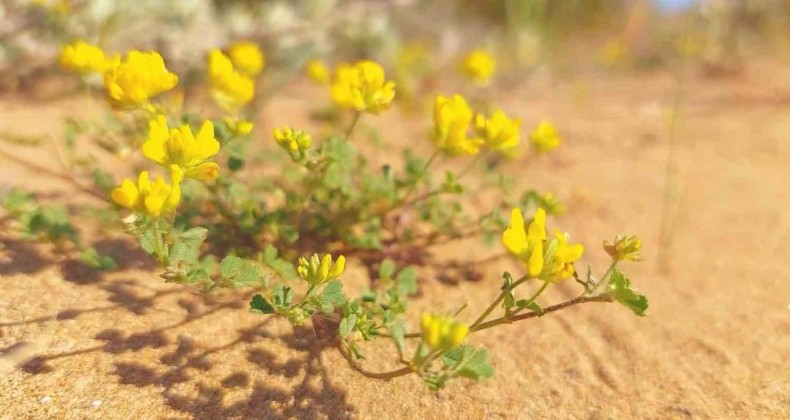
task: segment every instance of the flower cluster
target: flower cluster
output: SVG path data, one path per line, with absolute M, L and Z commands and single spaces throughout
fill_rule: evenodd
M 97 46 L 85 42 L 80 39 L 74 42 L 63 46 L 59 58 L 59 62 L 62 67 L 68 70 L 83 74 L 94 73 L 104 73 L 112 63 L 112 60 L 107 58 L 103 50 Z
M 432 350 L 442 352 L 452 349 L 461 345 L 471 330 L 468 325 L 456 321 L 450 316 L 426 313 L 422 315 L 421 326 L 421 330 L 423 342 Z
M 521 119 L 511 119 L 502 110 L 497 110 L 488 118 L 479 113 L 476 118 L 476 127 L 477 133 L 484 141 L 489 150 L 499 153 L 504 156 L 513 156 L 520 141 L 520 137 Z
M 170 214 L 178 207 L 181 192 L 178 178 L 174 179 L 173 185 L 168 185 L 160 175 L 153 183 L 150 180 L 148 171 L 142 171 L 139 175 L 136 185 L 131 179 L 124 179 L 120 186 L 111 191 L 111 196 L 112 200 L 121 206 L 135 212 L 147 215 L 154 218 Z
M 335 77 L 331 85 L 331 96 L 336 105 L 342 108 L 354 110 L 358 112 L 367 112 L 373 114 L 377 114 L 389 108 L 395 96 L 395 86 L 393 82 L 386 80 L 383 68 L 375 62 L 365 60 L 352 65 L 346 64 L 339 65 L 335 72 Z
M 345 271 L 345 258 L 342 254 L 334 262 L 331 255 L 325 254 L 320 260 L 317 254 L 313 254 L 309 260 L 303 257 L 300 257 L 297 271 L 300 277 L 306 281 L 309 285 L 314 286 L 321 285 L 339 277 Z
M 306 151 L 311 147 L 312 141 L 311 136 L 307 133 L 301 130 L 286 127 L 278 129 L 274 129 L 273 136 L 278 145 L 288 152 L 295 161 L 304 159 Z
M 217 178 L 219 169 L 217 164 L 207 160 L 219 152 L 220 144 L 214 136 L 214 128 L 211 121 L 205 121 L 198 132 L 197 136 L 193 135 L 191 128 L 187 124 L 169 131 L 165 117 L 160 115 L 150 122 L 149 135 L 142 147 L 143 155 L 172 172 L 179 171 L 186 177 L 202 180 L 213 180 Z
M 557 148 L 560 144 L 562 140 L 553 124 L 546 120 L 542 120 L 535 130 L 531 133 L 530 137 L 531 143 L 537 152 L 542 153 L 549 152 Z
M 318 59 L 311 59 L 307 64 L 306 68 L 306 72 L 309 78 L 315 82 L 319 84 L 329 84 L 331 77 L 330 71 L 326 64 L 322 60 Z
M 624 260 L 635 262 L 639 262 L 644 258 L 641 252 L 641 248 L 642 244 L 641 239 L 635 236 L 622 236 L 618 235 L 613 242 L 607 241 L 603 241 L 603 247 L 607 254 L 611 256 L 613 260 L 617 261 Z
M 479 49 L 471 52 L 463 59 L 461 67 L 463 74 L 477 84 L 483 86 L 489 84 L 493 76 L 496 69 L 496 62 L 492 55 L 485 51 Z
M 208 74 L 213 96 L 219 105 L 228 110 L 236 110 L 242 107 L 251 101 L 255 94 L 255 82 L 250 76 L 235 69 L 233 63 L 230 58 L 218 49 L 213 49 L 208 56 Z
M 228 56 L 232 63 L 238 71 L 250 77 L 254 77 L 260 74 L 266 63 L 265 56 L 257 44 L 247 41 L 240 41 L 233 44 L 228 47 Z
M 520 141 L 520 119 L 511 119 L 502 110 L 497 110 L 488 118 L 481 113 L 475 116 L 475 134 L 470 136 L 470 128 L 474 113 L 465 100 L 460 94 L 451 97 L 439 96 L 435 99 L 433 113 L 434 113 L 433 140 L 436 147 L 451 156 L 466 155 L 477 155 L 481 147 L 485 146 L 491 151 L 507 156 L 513 156 Z
M 104 76 L 104 83 L 111 104 L 118 108 L 138 108 L 148 103 L 151 98 L 174 88 L 178 82 L 178 76 L 168 71 L 160 54 L 154 51 L 144 52 L 134 50 L 129 52 L 123 60 L 116 58 L 110 66 Z
M 511 215 L 510 226 L 505 230 L 502 236 L 502 242 L 508 251 L 526 264 L 528 275 L 550 282 L 554 282 L 570 278 L 574 273 L 573 263 L 579 259 L 583 252 L 583 246 L 579 244 L 570 245 L 567 241 L 567 234 L 557 231 L 554 239 L 547 241 L 545 224 L 546 212 L 541 208 L 537 209 L 531 222 L 526 229 L 522 212 L 520 208 L 513 208 Z

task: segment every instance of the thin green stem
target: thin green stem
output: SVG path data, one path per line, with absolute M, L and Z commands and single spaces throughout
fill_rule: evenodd
M 352 368 L 363 375 L 370 378 L 382 380 L 387 380 L 402 376 L 404 376 L 415 372 L 414 368 L 410 365 L 396 370 L 385 372 L 372 372 L 365 369 L 355 360 L 353 358 L 346 348 L 344 343 L 339 343 L 338 348 L 340 352 Z
M 530 279 L 530 277 L 525 275 L 513 283 L 508 287 L 502 290 L 499 295 L 488 307 L 476 320 L 470 327 L 470 330 L 474 330 L 475 327 L 483 322 L 499 305 L 505 297 L 508 294 L 516 287 L 521 284 Z
M 619 260 L 614 259 L 597 284 L 590 290 L 589 295 L 594 295 L 597 290 L 604 284 L 607 283 L 608 279 L 612 272 L 615 268 Z
M 162 265 L 167 266 L 168 264 L 168 258 L 166 250 L 165 252 L 164 240 L 160 231 L 159 227 L 159 223 L 160 219 L 155 219 L 153 223 L 154 246 L 154 250 L 159 261 Z
M 354 115 L 354 116 L 350 125 L 346 131 L 345 136 L 347 140 L 350 140 L 351 135 L 358 123 L 361 117 L 362 113 L 362 112 L 357 111 Z
M 500 317 L 478 325 L 471 332 L 475 332 L 487 329 L 502 324 L 507 324 L 540 316 L 579 304 L 591 302 L 607 302 L 611 301 L 611 298 L 603 296 L 598 297 L 582 295 L 578 297 L 561 303 L 544 308 L 542 313 L 535 312 L 531 312 L 509 317 Z
M 409 186 L 409 188 L 404 195 L 396 204 L 386 212 L 389 212 L 402 206 L 406 203 L 408 199 L 414 191 L 419 183 L 423 178 L 427 172 L 429 168 L 434 162 L 438 157 L 441 152 L 437 149 L 430 157 L 420 172 L 418 176 Z
M 513 316 L 521 311 L 525 308 L 530 305 L 546 290 L 550 283 L 549 281 L 544 281 L 543 285 L 528 299 L 526 304 L 522 307 L 517 309 L 513 312 L 506 316 Z

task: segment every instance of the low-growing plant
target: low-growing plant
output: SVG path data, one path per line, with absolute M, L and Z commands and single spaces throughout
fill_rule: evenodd
M 95 139 L 100 148 L 116 153 L 138 150 L 148 161 L 134 177 L 108 189 L 108 175 L 91 162 L 84 165 L 93 175 L 97 189 L 106 191 L 122 218 L 124 228 L 161 267 L 164 281 L 189 285 L 209 294 L 224 288 L 252 288 L 255 292 L 248 305 L 254 313 L 282 317 L 295 325 L 312 322 L 318 336 L 339 350 L 353 369 L 370 378 L 387 379 L 413 374 L 421 377 L 430 389 L 439 389 L 458 376 L 479 381 L 494 375 L 486 349 L 474 344 L 474 333 L 542 316 L 583 303 L 618 302 L 642 317 L 648 305 L 619 267 L 621 261 L 640 261 L 641 240 L 633 236 L 619 237 L 602 245 L 612 264 L 598 277 L 589 269 L 581 276 L 575 268 L 585 249 L 562 231 L 547 232 L 547 216 L 564 211 L 552 195 L 527 190 L 513 199 L 503 198 L 476 218 L 462 199 L 477 192 L 465 181 L 468 174 L 484 163 L 483 188 L 495 187 L 513 196 L 511 183 L 496 168 L 519 155 L 521 121 L 498 109 L 479 114 L 461 94 L 435 97 L 432 128 L 426 130 L 435 150 L 426 158 L 407 150 L 403 169 L 372 165 L 361 144 L 388 135 L 360 129 L 362 119 L 387 111 L 395 99 L 395 86 L 377 62 L 339 63 L 332 76 L 323 63 L 314 60 L 307 68 L 314 79 L 328 86 L 336 122 L 327 134 L 315 137 L 300 127 L 277 127 L 272 138 L 282 151 L 257 152 L 249 148 L 253 126 L 249 105 L 256 95 L 255 82 L 265 67 L 265 57 L 256 44 L 246 42 L 208 52 L 207 81 L 216 106 L 213 116 L 189 114 L 158 99 L 179 83 L 158 52 L 131 51 L 116 57 L 81 42 L 63 48 L 62 64 L 81 73 L 101 72 L 108 101 L 116 113 L 112 148 L 101 135 L 71 134 L 70 143 Z M 490 241 L 499 235 L 506 250 L 523 268 L 516 273 L 505 272 L 492 290 L 492 302 L 479 314 L 469 314 L 464 304 L 452 313 L 430 312 L 420 315 L 417 329 L 408 302 L 418 290 L 420 271 L 410 263 L 431 246 L 478 236 Z M 76 239 L 57 209 L 26 211 L 19 195 L 11 195 L 4 205 L 31 235 L 44 235 L 53 240 Z M 378 340 L 392 341 L 397 369 L 376 373 L 363 366 L 367 343 Z M 529 136 L 533 154 L 548 153 L 562 143 L 553 124 L 543 120 Z M 374 267 L 369 288 L 347 291 L 342 280 L 347 263 L 362 261 Z M 495 67 L 493 57 L 479 50 L 466 58 L 464 71 L 479 82 L 487 82 Z M 548 305 L 541 296 L 551 286 L 573 278 L 582 288 L 575 298 Z M 463 170 L 436 173 L 435 164 L 441 159 L 469 159 Z M 95 251 L 86 251 L 84 259 L 106 269 L 110 263 Z

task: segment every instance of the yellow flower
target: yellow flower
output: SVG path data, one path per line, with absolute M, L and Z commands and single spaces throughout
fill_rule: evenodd
M 477 49 L 473 51 L 465 57 L 462 63 L 462 71 L 466 76 L 478 84 L 485 85 L 489 83 L 496 69 L 496 62 L 492 55 L 485 51 Z
M 547 120 L 543 120 L 539 124 L 537 128 L 531 133 L 530 137 L 531 143 L 538 153 L 549 152 L 557 148 L 560 144 L 562 140 L 553 124 Z
M 209 158 L 217 154 L 220 148 L 220 144 L 214 136 L 214 129 L 211 121 L 204 122 L 195 138 L 189 125 L 183 125 L 177 129 L 169 130 L 164 116 L 159 116 L 150 122 L 148 140 L 142 145 L 142 151 L 145 156 L 167 169 L 181 171 L 187 177 L 203 180 L 212 180 L 217 178 L 219 168 L 215 162 L 208 162 Z
M 139 175 L 137 184 L 128 179 L 124 179 L 120 186 L 111 191 L 111 199 L 124 208 L 153 217 L 172 213 L 177 209 L 180 199 L 181 192 L 180 188 L 181 174 L 176 172 L 173 179 L 173 185 L 168 185 L 160 175 L 152 184 L 149 178 L 149 173 L 143 170 Z
M 366 112 L 377 114 L 389 108 L 395 95 L 395 86 L 393 82 L 385 80 L 384 69 L 378 64 L 371 61 L 361 61 L 353 65 L 343 64 L 337 67 L 334 81 L 331 86 L 331 95 L 334 102 L 340 107 L 355 110 L 359 112 Z
M 228 49 L 228 55 L 234 67 L 246 75 L 251 77 L 258 76 L 266 64 L 265 57 L 258 45 L 252 42 L 246 41 L 240 41 L 231 45 Z
M 330 71 L 326 64 L 322 60 L 318 59 L 313 59 L 308 62 L 306 69 L 308 77 L 318 84 L 325 84 L 329 83 L 330 79 Z
M 530 276 L 538 276 L 543 269 L 544 263 L 543 246 L 546 238 L 545 225 L 545 221 L 546 213 L 544 209 L 538 208 L 535 213 L 532 221 L 526 231 L 522 212 L 520 208 L 514 208 L 511 213 L 511 220 L 510 225 L 503 233 L 502 240 L 507 250 L 517 257 L 521 261 L 527 263 L 527 271 Z
M 245 105 L 252 100 L 255 94 L 255 85 L 253 79 L 235 70 L 230 58 L 217 49 L 215 49 L 209 52 L 208 61 L 208 70 L 210 82 L 215 100 L 225 109 L 236 109 Z
M 174 88 L 178 82 L 178 76 L 168 71 L 160 54 L 154 51 L 150 52 L 143 52 L 134 50 L 129 52 L 124 60 L 116 58 L 110 66 L 104 77 L 104 84 L 109 96 L 109 100 L 114 107 L 131 108 L 139 107 L 147 103 L 150 98 Z
M 273 136 L 277 143 L 290 154 L 293 160 L 301 160 L 305 155 L 306 150 L 310 148 L 312 141 L 310 135 L 303 131 L 287 127 L 279 129 L 274 129 Z
M 510 225 L 503 234 L 502 240 L 506 248 L 521 261 L 526 263 L 528 275 L 547 281 L 554 282 L 568 278 L 574 274 L 573 263 L 579 259 L 583 252 L 583 246 L 579 244 L 571 245 L 567 243 L 567 234 L 555 231 L 555 238 L 547 242 L 545 223 L 546 212 L 541 207 L 536 210 L 533 220 L 526 230 L 522 213 L 520 208 L 513 208 Z
M 483 140 L 467 137 L 473 114 L 462 95 L 455 95 L 451 97 L 438 96 L 434 103 L 434 116 L 433 139 L 436 147 L 452 156 L 463 155 L 477 155 Z
M 111 63 L 107 58 L 101 48 L 97 46 L 89 44 L 81 40 L 78 40 L 74 42 L 63 46 L 59 58 L 59 63 L 63 68 L 83 74 L 92 72 L 101 73 L 105 71 Z
M 461 345 L 469 333 L 470 330 L 468 325 L 456 321 L 449 316 L 426 313 L 422 315 L 421 328 L 423 342 L 434 351 L 446 351 L 452 349 Z
M 506 156 L 513 156 L 520 140 L 520 135 L 521 119 L 509 119 L 506 114 L 500 110 L 496 110 L 487 120 L 484 115 L 478 114 L 476 118 L 476 127 L 478 135 L 482 137 L 487 147 L 491 150 Z
M 575 244 L 571 245 L 567 243 L 568 235 L 559 231 L 555 231 L 555 239 L 550 242 L 547 246 L 544 266 L 539 278 L 548 281 L 555 282 L 569 278 L 575 273 L 573 263 L 582 256 L 584 250 L 582 244 Z
M 234 136 L 242 136 L 250 133 L 254 127 L 254 123 L 245 119 L 238 119 L 230 117 L 226 117 L 223 121 Z
M 344 272 L 345 266 L 345 257 L 341 254 L 335 262 L 330 254 L 325 254 L 320 260 L 317 254 L 313 254 L 309 260 L 303 257 L 299 258 L 299 265 L 297 269 L 298 274 L 312 286 L 316 286 L 337 278 Z
M 613 242 L 605 241 L 603 243 L 604 250 L 611 256 L 613 260 L 626 260 L 636 262 L 643 260 L 643 256 L 641 252 L 642 243 L 640 238 L 636 236 L 622 236 L 618 235 Z

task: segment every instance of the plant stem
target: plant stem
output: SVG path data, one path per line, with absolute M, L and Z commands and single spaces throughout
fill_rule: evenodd
M 606 283 L 611 273 L 614 269 L 616 266 L 618 262 L 618 260 L 614 259 L 607 269 L 598 283 L 590 290 L 589 295 L 594 295 L 601 285 Z
M 477 325 L 471 332 L 475 332 L 490 328 L 502 324 L 506 324 L 541 316 L 548 313 L 558 311 L 574 305 L 591 302 L 607 302 L 611 301 L 611 298 L 606 296 L 590 296 L 582 295 L 578 297 L 561 303 L 544 308 L 543 313 L 531 312 L 509 317 L 502 317 Z
M 338 348 L 340 352 L 352 368 L 363 375 L 370 378 L 382 380 L 387 380 L 402 376 L 404 376 L 415 372 L 412 366 L 402 367 L 404 368 L 386 372 L 372 372 L 365 369 L 357 363 L 346 349 L 344 343 L 339 343 Z
M 474 328 L 483 322 L 488 315 L 498 306 L 508 293 L 509 293 L 516 287 L 521 284 L 530 279 L 530 276 L 525 275 L 513 283 L 508 287 L 501 291 L 499 295 L 489 306 L 477 319 L 470 327 L 470 330 L 474 330 Z
M 358 123 L 362 114 L 361 112 L 357 111 L 354 115 L 354 116 L 350 125 L 346 131 L 345 136 L 347 141 L 350 140 L 351 135 Z
M 169 264 L 168 258 L 164 249 L 163 250 L 164 240 L 160 231 L 159 227 L 159 223 L 160 219 L 155 219 L 153 225 L 154 245 L 154 249 L 160 263 L 164 266 L 170 265 Z
M 414 191 L 419 183 L 426 174 L 428 169 L 431 165 L 437 158 L 439 155 L 440 151 L 437 149 L 430 157 L 426 163 L 416 179 L 410 184 L 409 188 L 401 199 L 391 208 L 387 212 L 387 213 L 392 211 L 404 205 L 407 201 L 409 197 Z

